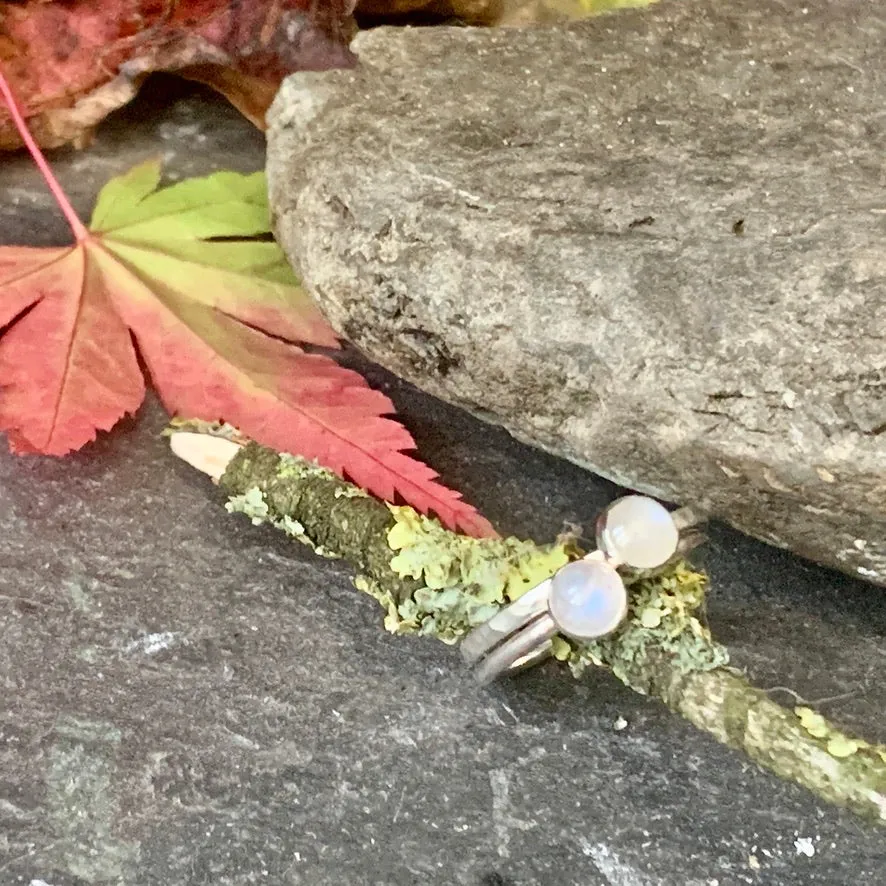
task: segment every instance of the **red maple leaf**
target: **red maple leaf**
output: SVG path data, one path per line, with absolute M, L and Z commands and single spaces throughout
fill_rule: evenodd
M 390 399 L 325 355 L 307 353 L 295 342 L 337 348 L 337 337 L 294 278 L 277 244 L 255 238 L 270 231 L 264 175 L 223 172 L 158 190 L 161 172 L 159 162 L 144 163 L 102 188 L 88 230 L 77 217 L 24 124 L 2 72 L 0 88 L 25 141 L 73 230 L 76 244 L 63 248 L 0 247 L 0 326 L 10 325 L 0 340 L 0 430 L 6 431 L 13 451 L 61 455 L 81 447 L 141 404 L 146 390 L 137 355 L 141 355 L 161 400 L 171 413 L 212 421 L 224 420 L 263 445 L 311 458 L 389 502 L 398 495 L 422 512 L 435 512 L 445 524 L 479 536 L 495 534 L 492 526 L 456 493 L 437 482 L 435 471 L 404 453 L 416 445 L 406 428 L 385 416 L 395 411 Z

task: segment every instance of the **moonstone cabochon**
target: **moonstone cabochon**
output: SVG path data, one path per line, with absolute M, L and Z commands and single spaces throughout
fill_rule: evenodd
M 549 611 L 562 633 L 579 640 L 588 640 L 608 634 L 616 628 L 624 618 L 627 610 L 627 593 L 621 578 L 613 567 L 600 561 L 579 560 L 566 565 L 553 577 L 549 598 Z
M 676 551 L 679 539 L 679 533 L 669 512 L 658 502 L 645 496 L 631 495 L 617 500 L 602 514 L 598 523 L 597 536 L 598 546 L 610 560 L 638 569 L 648 569 L 660 566 L 669 560 Z

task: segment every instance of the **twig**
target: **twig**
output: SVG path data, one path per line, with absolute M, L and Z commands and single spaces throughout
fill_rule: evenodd
M 326 556 L 344 557 L 358 569 L 355 586 L 375 596 L 387 609 L 386 628 L 397 633 L 421 633 L 453 643 L 511 599 L 554 572 L 572 553 L 565 541 L 545 547 L 515 539 L 472 539 L 458 536 L 412 510 L 382 503 L 316 465 L 251 444 L 238 447 L 218 480 L 229 495 L 228 510 L 246 514 L 255 523 L 269 522 Z M 628 618 L 619 632 L 592 644 L 579 645 L 557 638 L 553 652 L 578 675 L 590 666 L 605 666 L 634 691 L 661 699 L 670 708 L 723 743 L 741 751 L 767 769 L 875 822 L 886 825 L 886 748 L 844 734 L 808 707 L 784 708 L 728 665 L 728 654 L 696 616 L 704 604 L 707 579 L 681 562 L 658 574 L 625 578 L 632 590 Z

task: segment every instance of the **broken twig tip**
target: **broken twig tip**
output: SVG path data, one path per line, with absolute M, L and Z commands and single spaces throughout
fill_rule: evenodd
M 170 443 L 173 453 L 197 469 L 208 475 L 216 482 L 221 478 L 230 462 L 241 448 L 241 444 L 224 438 L 200 433 L 184 432 L 174 432 L 170 436 Z

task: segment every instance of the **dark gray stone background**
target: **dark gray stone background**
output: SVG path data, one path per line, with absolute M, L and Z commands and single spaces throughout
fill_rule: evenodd
M 553 664 L 481 692 L 466 678 L 455 650 L 431 641 L 387 636 L 376 603 L 351 588 L 348 569 L 224 512 L 218 490 L 170 454 L 159 434 L 165 419 L 155 403 L 81 453 L 63 460 L 0 457 L 0 884 L 183 886 L 242 884 L 539 886 L 803 886 L 883 882 L 885 834 L 771 776 L 603 674 L 576 682 Z M 869 588 L 716 526 L 704 556 L 714 579 L 709 608 L 712 627 L 761 686 L 788 686 L 810 699 L 843 695 L 821 709 L 848 727 L 884 741 L 886 604 Z M 392 393 L 424 456 L 505 531 L 550 539 L 567 520 L 587 524 L 617 489 L 574 466 L 532 449 L 368 366 L 370 380 Z M 177 175 L 228 166 L 251 171 L 263 163 L 263 140 L 221 102 L 199 93 L 170 91 L 160 80 L 134 105 L 103 126 L 90 153 L 57 153 L 51 159 L 84 212 L 104 179 L 159 150 Z M 0 171 L 2 240 L 36 244 L 62 242 L 66 232 L 25 159 L 4 157 Z M 797 837 L 813 840 L 814 858 L 796 853 Z
M 360 64 L 346 71 L 300 72 L 288 77 L 269 113 L 267 177 L 281 245 L 335 328 L 370 357 L 419 388 L 509 429 L 515 436 L 648 494 L 699 505 L 745 533 L 886 586 L 886 141 L 886 7 L 863 0 L 666 0 L 651 7 L 547 29 L 381 29 L 360 33 L 352 45 Z

